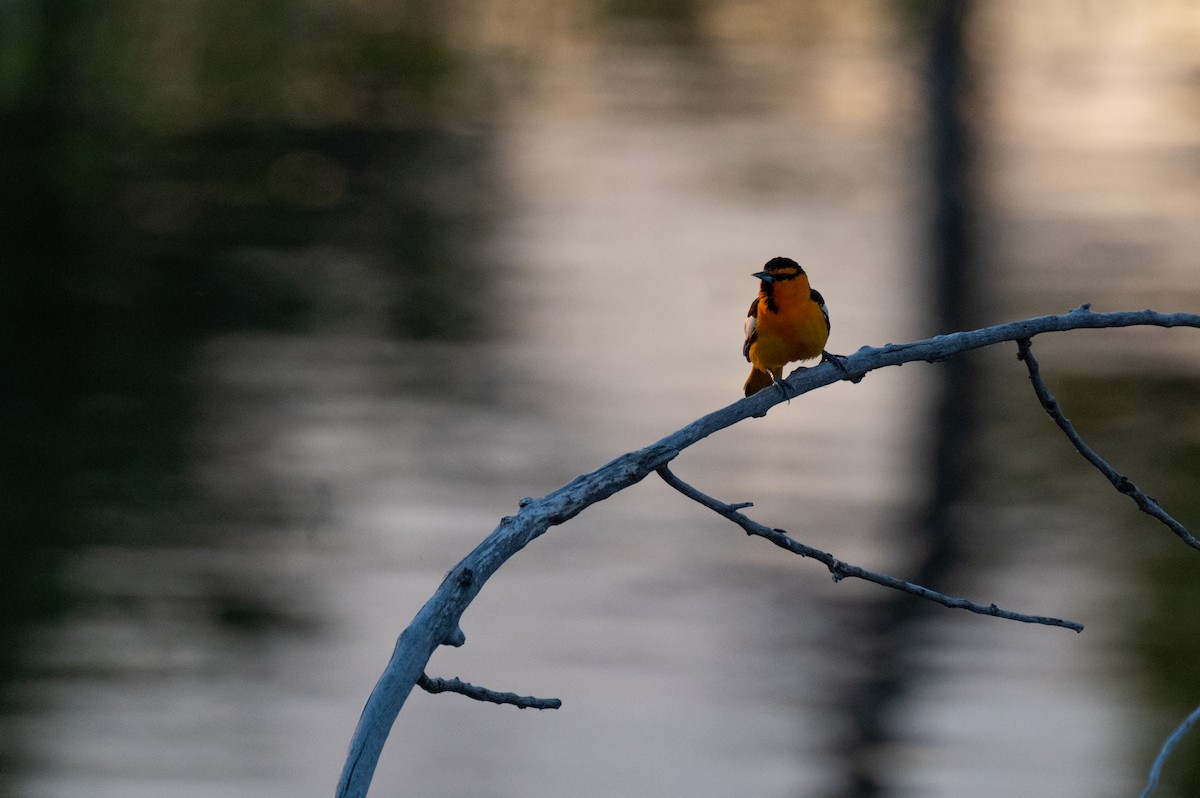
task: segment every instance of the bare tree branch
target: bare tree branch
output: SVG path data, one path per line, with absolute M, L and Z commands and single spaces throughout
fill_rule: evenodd
M 626 454 L 540 498 L 523 500 L 517 514 L 503 517 L 495 530 L 447 574 L 440 586 L 399 637 L 390 660 L 366 702 L 347 755 L 335 794 L 341 798 L 363 798 L 368 790 L 385 741 L 404 702 L 420 678 L 433 652 L 446 641 L 455 641 L 460 618 L 485 583 L 503 563 L 551 527 L 568 521 L 588 507 L 638 482 L 689 447 L 716 432 L 751 417 L 761 416 L 784 399 L 779 391 L 761 391 L 699 419 L 647 447 Z M 907 344 L 864 347 L 841 360 L 842 370 L 827 361 L 815 367 L 798 369 L 787 377 L 789 399 L 794 399 L 810 391 L 843 379 L 858 381 L 870 371 L 916 361 L 936 362 L 967 351 L 1009 341 L 1028 339 L 1039 334 L 1068 330 L 1144 326 L 1200 328 L 1200 315 L 1187 313 L 1163 314 L 1151 310 L 1097 314 L 1084 306 L 1065 314 L 1044 316 L 963 332 L 951 333 Z
M 1140 510 L 1161 522 L 1185 543 L 1193 548 L 1200 550 L 1200 541 L 1189 532 L 1186 527 L 1166 512 L 1157 501 L 1148 496 L 1126 477 L 1120 474 L 1084 442 L 1072 424 L 1065 416 L 1059 404 L 1042 380 L 1038 363 L 1031 350 L 1031 340 L 1021 338 L 1018 342 L 1018 358 L 1026 363 L 1033 389 L 1044 409 L 1064 433 L 1078 452 L 1090 463 L 1105 476 L 1118 492 L 1131 498 Z
M 1080 623 L 1050 617 L 1024 614 L 1002 609 L 995 604 L 983 605 L 961 598 L 951 597 L 928 588 L 895 577 L 875 572 L 844 562 L 821 550 L 796 541 L 784 530 L 770 528 L 756 522 L 738 511 L 751 504 L 745 503 L 730 505 L 705 494 L 677 477 L 667 466 L 663 465 L 656 471 L 664 481 L 681 493 L 738 525 L 749 535 L 759 536 L 797 555 L 819 561 L 827 567 L 836 582 L 848 577 L 861 579 L 917 596 L 950 608 L 963 609 L 973 613 L 1022 622 L 1059 627 L 1082 633 L 1084 626 Z
M 427 692 L 434 694 L 449 692 L 457 693 L 476 700 L 498 704 L 512 705 L 522 709 L 528 708 L 541 709 L 557 709 L 561 707 L 561 700 L 556 698 L 540 698 L 529 696 L 522 696 L 509 692 L 498 692 L 464 682 L 457 678 L 446 679 L 438 677 L 430 677 L 422 673 L 418 680 L 417 685 Z
M 1200 707 L 1197 707 L 1173 732 L 1164 743 L 1150 770 L 1146 786 L 1140 794 L 1140 798 L 1148 798 L 1156 788 L 1164 765 L 1167 758 L 1175 747 L 1183 738 L 1200 720 Z

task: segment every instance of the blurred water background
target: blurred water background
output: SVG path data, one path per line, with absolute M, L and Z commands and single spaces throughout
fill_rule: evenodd
M 803 262 L 833 313 L 833 352 L 1093 304 L 1096 309 L 1200 310 L 1200 7 L 1189 0 L 996 3 L 642 0 L 70 2 L 11 0 L 0 9 L 0 423 L 3 493 L 0 499 L 0 794 L 17 797 L 331 795 L 359 712 L 398 635 L 450 567 L 518 505 L 739 397 L 741 322 L 763 261 L 784 254 Z M 754 539 L 650 479 L 553 530 L 501 569 L 464 618 L 467 647 L 437 653 L 429 673 L 565 701 L 559 712 L 522 711 L 414 692 L 384 751 L 373 794 L 427 796 L 1125 796 L 1136 794 L 1161 740 L 1200 700 L 1200 560 L 1092 473 L 1040 411 L 1011 346 L 946 364 L 908 366 L 827 388 L 714 436 L 678 458 L 679 476 L 844 559 L 989 603 L 1084 621 L 1084 635 L 919 606 L 874 586 L 844 582 Z M 1192 330 L 1083 331 L 1034 341 L 1046 377 L 1084 436 L 1195 532 L 1200 525 L 1200 341 Z M 1194 734 L 1168 764 L 1162 797 L 1200 795 L 1200 737 Z M 948 75 L 960 103 L 938 106 Z

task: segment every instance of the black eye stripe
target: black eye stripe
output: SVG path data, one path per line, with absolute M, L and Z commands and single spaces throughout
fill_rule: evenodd
M 764 270 L 770 275 L 773 280 L 782 281 L 793 279 L 805 273 L 803 267 L 796 261 L 790 258 L 782 257 L 775 257 L 768 261 L 764 266 Z

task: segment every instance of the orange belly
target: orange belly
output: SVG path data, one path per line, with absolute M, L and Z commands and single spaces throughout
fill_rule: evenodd
M 756 330 L 756 341 L 749 347 L 749 361 L 758 369 L 777 373 L 789 362 L 812 359 L 820 355 L 828 339 L 828 324 L 818 305 L 805 296 L 798 309 L 791 309 L 781 303 L 783 312 L 772 313 L 764 307 L 759 312 Z

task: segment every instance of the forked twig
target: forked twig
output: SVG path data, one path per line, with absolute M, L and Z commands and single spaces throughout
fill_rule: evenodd
M 1026 364 L 1033 389 L 1043 408 L 1067 437 L 1077 451 L 1090 463 L 1105 476 L 1118 492 L 1131 498 L 1139 509 L 1162 523 L 1191 548 L 1200 550 L 1200 541 L 1189 532 L 1186 527 L 1171 516 L 1152 498 L 1148 496 L 1126 477 L 1120 474 L 1084 442 L 1070 421 L 1065 417 L 1059 404 L 1042 380 L 1038 363 L 1031 350 L 1031 339 L 1018 339 L 1018 359 Z
M 741 527 L 747 534 L 763 537 L 780 547 L 800 556 L 817 560 L 828 568 L 835 581 L 848 577 L 861 579 L 917 596 L 953 609 L 963 609 L 973 613 L 1023 622 L 1059 627 L 1081 632 L 1085 627 L 1078 622 L 1043 616 L 1024 614 L 1002 609 L 995 604 L 984 605 L 962 598 L 948 596 L 923 586 L 846 563 L 826 552 L 796 541 L 783 530 L 770 528 L 756 522 L 739 512 L 750 503 L 727 504 L 707 495 L 677 477 L 665 464 L 656 471 L 666 483 L 683 494 Z

